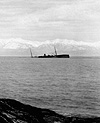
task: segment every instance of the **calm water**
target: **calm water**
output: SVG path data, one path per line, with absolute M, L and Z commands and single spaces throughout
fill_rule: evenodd
M 3 98 L 13 98 L 25 103 L 30 104 L 34 106 L 45 108 L 48 108 L 54 110 L 59 113 L 61 113 L 66 115 L 71 114 L 96 115 L 100 116 L 100 59 L 98 58 L 81 58 L 59 59 L 38 59 L 24 58 L 4 57 L 0 57 L 0 97 Z

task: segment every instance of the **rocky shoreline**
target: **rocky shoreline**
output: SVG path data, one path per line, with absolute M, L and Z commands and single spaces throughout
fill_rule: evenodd
M 58 114 L 55 112 L 48 109 L 43 109 L 39 108 L 24 104 L 18 101 L 11 99 L 0 99 L 0 123 L 100 123 L 100 117 L 89 117 L 73 116 L 65 116 Z

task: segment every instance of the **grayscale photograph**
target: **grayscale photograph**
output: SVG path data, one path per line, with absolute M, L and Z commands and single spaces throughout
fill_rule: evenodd
M 100 0 L 0 0 L 0 123 L 100 123 Z

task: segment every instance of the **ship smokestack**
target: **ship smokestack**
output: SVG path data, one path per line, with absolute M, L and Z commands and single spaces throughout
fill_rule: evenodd
M 30 50 L 31 58 L 33 58 L 32 52 L 30 47 Z
M 55 54 L 57 57 L 57 51 L 54 45 Z

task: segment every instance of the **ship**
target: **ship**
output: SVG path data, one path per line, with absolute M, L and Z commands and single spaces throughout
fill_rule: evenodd
M 69 54 L 57 54 L 57 51 L 55 47 L 54 46 L 55 54 L 56 55 L 49 55 L 45 54 L 41 56 L 33 56 L 32 53 L 31 48 L 30 50 L 31 58 L 70 58 Z

